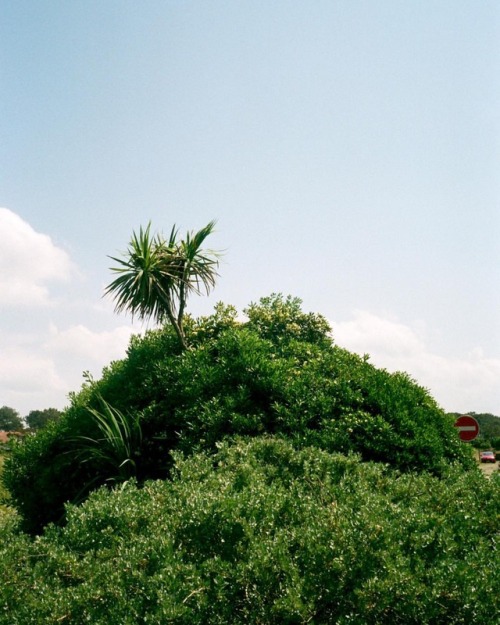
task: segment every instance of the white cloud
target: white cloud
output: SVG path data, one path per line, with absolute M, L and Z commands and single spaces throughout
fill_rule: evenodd
M 37 393 L 48 387 L 58 391 L 64 388 L 64 380 L 57 374 L 54 361 L 49 357 L 19 348 L 8 348 L 2 351 L 2 357 L 0 361 L 0 391 L 4 394 L 10 391 L 17 393 Z
M 59 330 L 53 324 L 50 329 L 50 337 L 45 344 L 46 349 L 54 354 L 78 356 L 83 360 L 89 360 L 104 366 L 114 359 L 123 357 L 132 334 L 136 332 L 129 326 L 121 326 L 109 331 L 94 332 L 80 323 L 65 330 Z
M 5 208 L 0 208 L 0 289 L 2 293 L 2 306 L 35 306 L 46 305 L 51 301 L 48 286 L 52 281 L 68 281 L 74 270 L 68 254 L 53 243 L 49 236 L 37 232 L 26 222 L 13 212 Z
M 57 371 L 56 363 L 49 357 L 36 351 L 18 347 L 11 347 L 3 350 L 0 361 L 0 393 L 2 405 L 8 405 L 19 411 L 22 416 L 26 416 L 31 409 L 42 409 L 48 407 L 63 408 L 66 404 L 66 399 L 68 391 L 67 382 Z
M 399 360 L 406 357 L 413 356 L 425 349 L 421 339 L 412 329 L 396 321 L 380 317 L 365 311 L 356 311 L 352 320 L 334 325 L 334 335 L 337 341 L 341 342 L 357 353 L 366 349 L 370 355 L 382 353 L 385 359 L 394 359 Z
M 77 276 L 77 271 L 68 254 L 53 243 L 49 236 L 37 232 L 17 215 L 6 208 L 0 208 L 0 280 L 2 315 L 0 319 L 0 399 L 3 405 L 10 405 L 26 416 L 30 410 L 51 407 L 62 408 L 67 405 L 69 392 L 79 390 L 83 380 L 82 373 L 88 371 L 97 378 L 101 376 L 102 369 L 112 361 L 124 357 L 133 329 L 125 324 L 111 329 L 103 330 L 102 323 L 108 328 L 114 317 L 110 307 L 96 307 L 83 296 L 75 299 L 68 293 L 60 297 L 56 307 L 52 285 L 57 282 L 67 282 Z
M 486 358 L 480 348 L 459 358 L 436 354 L 427 343 L 423 327 L 412 328 L 394 319 L 383 318 L 365 311 L 357 311 L 352 320 L 339 323 L 333 323 L 334 337 L 337 344 L 361 355 L 368 354 L 372 363 L 389 371 L 405 371 L 421 385 L 427 388 L 444 409 L 450 411 L 467 411 L 500 413 L 500 391 L 498 383 L 500 376 L 500 359 Z
M 82 372 L 89 371 L 94 377 L 99 378 L 103 368 L 112 361 L 124 357 L 133 329 L 124 325 L 109 331 L 93 331 L 82 324 L 59 330 L 52 324 L 49 329 L 37 331 L 31 335 L 0 333 L 1 354 L 0 365 L 0 394 L 2 405 L 12 406 L 23 415 L 28 414 L 30 410 L 51 407 L 62 409 L 68 404 L 68 394 L 72 391 L 78 391 L 83 381 Z

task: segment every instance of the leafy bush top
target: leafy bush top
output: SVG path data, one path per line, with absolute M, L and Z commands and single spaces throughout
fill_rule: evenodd
M 402 470 L 426 470 L 439 475 L 449 462 L 460 462 L 465 468 L 473 464 L 468 448 L 459 441 L 451 418 L 445 416 L 428 392 L 403 373 L 392 374 L 333 344 L 327 321 L 319 315 L 303 313 L 298 299 L 275 295 L 247 308 L 248 322 L 237 322 L 235 309 L 218 305 L 212 317 L 185 320 L 185 330 L 192 348 L 182 351 L 170 326 L 149 332 L 143 337 L 132 338 L 126 359 L 112 363 L 98 381 L 88 380 L 79 393 L 72 396 L 71 405 L 60 420 L 16 448 L 5 469 L 5 480 L 29 531 L 38 531 L 48 522 L 60 519 L 65 501 L 82 499 L 94 485 L 118 478 L 123 460 L 135 470 L 138 481 L 169 476 L 172 449 L 189 454 L 203 450 L 214 451 L 221 440 L 235 435 L 252 436 L 275 434 L 291 440 L 296 447 L 311 445 L 330 451 L 359 453 L 363 459 L 384 462 Z M 94 415 L 103 400 L 141 429 L 133 448 L 125 441 L 132 457 L 119 459 L 115 468 L 96 454 L 92 462 L 79 463 L 78 439 L 103 440 Z

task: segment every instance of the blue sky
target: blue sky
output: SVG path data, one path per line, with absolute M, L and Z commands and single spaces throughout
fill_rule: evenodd
M 15 1 L 0 5 L 0 229 L 0 402 L 26 414 L 31 409 L 67 405 L 67 393 L 79 389 L 85 369 L 97 375 L 106 363 L 124 354 L 129 335 L 145 328 L 113 313 L 112 303 L 102 299 L 103 287 L 111 280 L 108 257 L 124 249 L 133 230 L 151 220 L 155 229 L 168 232 L 175 222 L 183 232 L 218 220 L 210 246 L 226 250 L 218 284 L 211 297 L 190 301 L 192 314 L 208 314 L 218 300 L 240 309 L 274 291 L 301 297 L 305 308 L 329 318 L 337 344 L 371 356 L 372 363 L 393 370 L 406 370 L 432 393 L 445 410 L 500 413 L 500 211 L 499 207 L 500 5 L 495 1 L 258 1 Z

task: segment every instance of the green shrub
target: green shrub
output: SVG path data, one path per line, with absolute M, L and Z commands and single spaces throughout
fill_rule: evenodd
M 200 454 L 183 459 L 178 453 L 172 481 L 146 482 L 140 490 L 130 482 L 112 491 L 99 489 L 80 507 L 69 506 L 66 527 L 51 526 L 37 540 L 13 534 L 0 546 L 0 623 L 30 625 L 62 623 L 104 625 L 111 623 L 204 625 L 304 623 L 354 625 L 404 624 L 409 625 L 453 625 L 489 622 L 498 609 L 500 573 L 495 561 L 499 524 L 498 480 L 487 480 L 478 473 L 451 468 L 441 479 L 425 474 L 399 474 L 388 467 L 312 448 L 297 450 L 285 439 L 259 438 L 220 445 L 216 455 Z
M 107 367 L 99 381 L 87 379 L 80 393 L 73 395 L 70 407 L 59 421 L 17 447 L 5 470 L 5 480 L 29 531 L 39 531 L 47 522 L 61 519 L 64 502 L 78 500 L 87 495 L 90 484 L 102 484 L 119 474 L 119 467 L 96 457 L 82 465 L 74 452 L 75 440 L 83 436 L 96 440 L 102 438 L 92 412 L 99 409 L 101 397 L 141 430 L 141 443 L 131 450 L 137 480 L 167 477 L 171 466 L 170 452 L 176 449 L 188 454 L 203 450 L 214 451 L 219 440 L 236 435 L 280 434 L 292 440 L 297 447 L 313 445 L 329 451 L 358 452 L 363 459 L 384 462 L 403 470 L 425 470 L 439 475 L 449 462 L 458 461 L 466 468 L 474 465 L 467 448 L 459 440 L 451 417 L 446 417 L 428 392 L 403 373 L 392 374 L 333 344 L 328 324 L 320 315 L 302 313 L 299 299 L 271 296 L 247 308 L 248 322 L 237 323 L 235 309 L 219 305 L 212 317 L 185 320 L 185 329 L 191 348 L 183 351 L 170 326 L 132 339 L 126 358 Z
M 0 482 L 0 502 L 5 501 L 5 500 L 8 495 L 8 494 L 3 485 L 1 481 Z M 3 467 L 5 460 L 5 456 L 4 454 L 0 452 L 0 477 L 3 471 Z
M 11 524 L 16 521 L 17 517 L 15 510 L 9 505 L 9 497 L 8 493 L 2 484 L 0 479 L 0 535 L 7 531 Z M 5 455 L 0 453 L 0 478 L 2 473 L 5 459 Z

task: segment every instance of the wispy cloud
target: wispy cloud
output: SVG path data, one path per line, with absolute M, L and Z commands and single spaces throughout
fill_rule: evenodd
M 54 244 L 49 236 L 37 232 L 12 211 L 0 207 L 0 306 L 5 312 L 0 319 L 0 393 L 2 403 L 18 409 L 22 414 L 51 406 L 61 408 L 66 405 L 68 392 L 80 389 L 83 371 L 87 370 L 99 378 L 102 368 L 112 361 L 124 357 L 132 333 L 143 330 L 122 323 L 117 327 L 110 302 L 94 302 L 62 295 L 55 307 L 54 283 L 70 281 L 78 272 L 67 252 Z M 393 371 L 406 371 L 420 384 L 427 388 L 445 410 L 487 412 L 497 414 L 500 403 L 500 360 L 488 357 L 480 348 L 460 356 L 441 354 L 425 324 L 409 326 L 394 318 L 377 315 L 367 311 L 355 311 L 350 319 L 332 324 L 337 344 L 359 354 L 369 354 L 372 364 Z
M 22 416 L 26 416 L 30 410 L 51 407 L 63 408 L 65 404 L 68 392 L 67 381 L 58 371 L 56 362 L 37 348 L 31 349 L 24 347 L 8 347 L 1 350 L 0 369 L 0 393 L 3 405 L 11 406 L 20 412 Z
M 31 226 L 15 213 L 6 208 L 0 208 L 0 290 L 2 294 L 1 307 L 24 306 L 45 306 L 50 303 L 49 284 L 58 281 L 68 281 L 71 277 L 75 270 L 66 251 L 56 246 L 49 236 L 35 231 Z
M 64 387 L 64 379 L 57 373 L 55 363 L 49 356 L 21 348 L 8 348 L 2 351 L 2 358 L 0 362 L 0 391 L 5 398 L 10 393 L 36 394 L 47 389 L 54 391 L 61 391 Z
M 0 321 L 0 394 L 2 403 L 14 407 L 24 415 L 33 409 L 42 409 L 51 406 L 61 408 L 66 405 L 68 393 L 79 389 L 82 382 L 82 372 L 87 370 L 97 377 L 112 360 L 124 357 L 133 330 L 131 326 L 123 325 L 113 327 L 114 316 L 110 307 L 93 312 L 93 304 L 84 298 L 80 299 L 72 297 L 72 281 L 81 274 L 67 252 L 53 243 L 49 236 L 35 231 L 30 224 L 8 209 L 0 207 L 0 308 L 4 309 Z M 55 294 L 58 282 L 66 286 L 56 299 Z
M 83 381 L 82 371 L 89 371 L 98 379 L 103 368 L 112 361 L 124 357 L 133 329 L 127 326 L 121 326 L 109 331 L 94 331 L 81 324 L 60 330 L 52 325 L 47 330 L 34 333 L 31 337 L 11 335 L 7 338 L 5 331 L 0 331 L 1 358 L 0 363 L 0 393 L 2 404 L 12 406 L 25 415 L 32 409 L 41 409 L 49 407 L 63 408 L 68 402 L 68 394 L 72 391 L 78 391 Z
M 419 384 L 427 388 L 445 410 L 458 412 L 472 410 L 476 412 L 491 412 L 497 415 L 500 402 L 500 391 L 498 383 L 500 376 L 500 360 L 486 357 L 480 348 L 459 357 L 443 355 L 436 352 L 430 343 L 424 326 L 409 327 L 396 319 L 384 318 L 366 311 L 356 311 L 350 320 L 333 324 L 335 340 L 339 345 L 359 354 L 368 354 L 373 364 L 391 371 L 404 371 L 411 375 Z
M 80 324 L 61 330 L 52 324 L 49 338 L 44 345 L 45 349 L 53 355 L 62 356 L 67 355 L 78 356 L 92 364 L 98 363 L 101 367 L 107 365 L 111 360 L 123 357 L 131 336 L 134 332 L 131 326 L 121 326 L 109 331 L 94 331 Z

